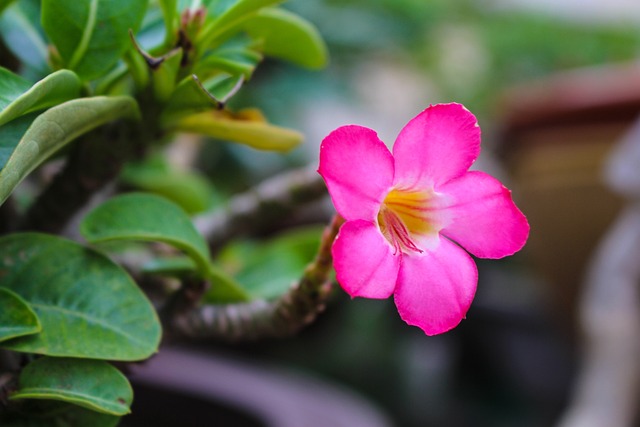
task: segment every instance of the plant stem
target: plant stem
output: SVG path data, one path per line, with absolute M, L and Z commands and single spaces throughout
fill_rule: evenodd
M 321 243 L 315 258 L 306 268 L 301 278 L 286 294 L 274 301 L 258 300 L 246 303 L 223 305 L 204 305 L 182 313 L 177 313 L 166 318 L 166 332 L 176 337 L 201 338 L 215 338 L 233 341 L 248 340 L 271 337 L 283 337 L 292 335 L 314 320 L 319 313 L 323 311 L 332 287 L 329 277 L 332 267 L 331 247 L 344 220 L 337 214 L 323 232 Z
M 237 235 L 251 231 L 261 230 L 288 216 L 302 205 L 318 199 L 326 195 L 326 187 L 320 175 L 316 172 L 315 167 L 306 167 L 281 174 L 267 180 L 246 192 L 233 197 L 225 207 L 200 216 L 195 219 L 196 228 L 205 236 L 213 250 L 218 249 Z

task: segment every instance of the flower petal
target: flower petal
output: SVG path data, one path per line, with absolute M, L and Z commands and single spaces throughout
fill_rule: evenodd
M 431 188 L 435 185 L 445 182 L 466 172 L 479 155 L 480 149 L 480 130 L 475 116 L 461 105 L 453 103 L 432 105 L 409 122 L 402 130 L 396 140 L 393 150 L 395 161 L 395 173 L 394 186 L 404 188 Z
M 320 166 L 318 171 L 325 180 L 336 210 L 347 220 L 363 219 L 373 221 L 375 220 L 381 204 L 392 183 L 394 171 L 392 155 L 384 144 L 377 136 L 376 132 L 364 127 L 352 125 L 338 128 L 327 136 L 323 141 L 320 148 Z
M 473 171 L 447 183 L 437 190 L 450 196 L 453 204 L 443 209 L 451 222 L 440 232 L 444 235 L 457 242 L 474 255 L 483 258 L 499 258 L 513 254 L 521 249 L 526 242 L 529 232 L 529 225 L 524 215 L 516 206 L 511 197 L 511 192 L 496 179 L 482 172 Z
M 401 317 L 408 324 L 418 326 L 428 335 L 436 335 L 447 331 L 457 326 L 464 317 L 472 302 L 477 284 L 477 269 L 473 260 L 464 250 L 446 239 L 442 238 L 438 247 L 433 251 L 427 251 L 420 256 L 404 256 L 399 273 L 395 294 L 395 302 Z
M 375 223 L 363 220 L 347 221 L 341 228 L 332 248 L 337 281 L 351 297 L 360 297 L 381 299 L 389 297 L 394 291 L 400 263 L 400 255 L 393 255 L 393 248 L 388 244 Z

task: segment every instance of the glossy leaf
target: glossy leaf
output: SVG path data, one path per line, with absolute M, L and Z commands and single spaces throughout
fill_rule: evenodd
M 10 289 L 27 301 L 36 313 L 42 325 L 42 331 L 38 334 L 21 337 L 2 342 L 0 346 L 13 350 L 54 356 L 131 361 L 145 359 L 156 351 L 159 344 L 161 330 L 157 314 L 146 297 L 125 271 L 102 254 L 62 238 L 36 233 L 17 233 L 0 238 L 0 251 L 3 261 L 0 265 L 0 286 Z
M 202 175 L 194 171 L 184 171 L 173 168 L 163 159 L 153 158 L 143 163 L 131 164 L 125 168 L 121 176 L 121 181 L 140 190 L 148 191 L 165 197 L 177 204 L 189 214 L 193 214 L 205 211 L 211 207 L 214 201 L 214 191 L 208 180 Z
M 0 341 L 31 334 L 37 333 L 41 330 L 41 326 L 37 316 L 27 302 L 23 300 L 20 296 L 5 288 L 0 288 Z
M 129 193 L 111 199 L 96 208 L 85 217 L 80 226 L 81 233 L 91 244 L 119 240 L 148 241 L 162 242 L 173 246 L 183 251 L 193 259 L 203 277 L 210 279 L 217 295 L 222 299 L 232 301 L 248 299 L 248 294 L 238 285 L 230 279 L 221 274 L 210 265 L 208 244 L 194 227 L 188 215 L 179 207 L 165 198 L 145 193 Z
M 122 417 L 97 412 L 77 405 L 59 401 L 51 400 L 47 400 L 25 399 L 20 407 L 20 411 L 4 411 L 0 412 L 0 426 L 6 427 L 116 427 Z
M 77 137 L 105 123 L 120 118 L 137 118 L 139 114 L 137 104 L 133 98 L 125 96 L 121 97 L 96 97 L 75 99 L 56 106 L 49 109 L 36 118 L 20 139 L 0 142 L 0 160 L 5 152 L 13 148 L 11 155 L 0 166 L 0 205 L 4 202 L 19 183 L 33 170 L 58 150 Z
M 240 24 L 262 8 L 275 5 L 283 2 L 285 0 L 238 0 L 234 2 L 218 2 L 225 7 L 222 9 L 211 8 L 212 12 L 215 17 L 204 26 L 196 41 L 196 45 L 205 48 L 210 46 L 216 38 L 226 33 L 231 32 L 235 28 L 240 26 Z
M 84 1 L 68 0 L 42 0 L 42 24 L 47 34 L 55 45 L 67 68 L 74 70 L 83 80 L 91 80 L 101 76 L 107 70 L 113 66 L 127 49 L 131 47 L 128 33 L 129 29 L 137 30 L 142 22 L 148 1 L 144 0 L 88 0 Z
M 197 231 L 189 217 L 183 210 L 173 203 L 162 197 L 146 193 L 128 193 L 109 200 L 91 211 L 83 220 L 80 227 L 81 234 L 91 243 L 96 243 L 117 240 L 152 241 L 164 242 L 182 250 L 194 259 L 199 266 L 204 270 L 209 261 L 209 249 L 207 243 Z
M 0 33 L 8 49 L 26 66 L 27 70 L 39 77 L 45 75 L 50 68 L 47 62 L 48 55 L 49 55 L 46 38 L 40 24 L 40 18 L 41 14 L 40 5 L 40 0 L 21 0 L 11 5 L 0 17 Z
M 264 150 L 286 152 L 298 146 L 304 139 L 303 135 L 297 131 L 269 124 L 258 110 L 244 110 L 237 113 L 226 111 L 215 110 L 200 113 L 181 118 L 167 124 L 168 129 L 178 131 L 202 134 L 217 139 L 242 143 L 257 149 Z
M 81 406 L 102 413 L 114 415 L 124 415 L 130 412 L 130 406 L 133 399 L 133 392 L 128 381 L 121 372 L 106 362 L 98 360 L 44 357 L 32 362 L 23 369 L 20 375 L 18 389 L 10 395 L 10 400 L 23 399 L 37 399 L 58 400 Z
M 72 72 L 68 70 L 60 70 L 49 75 L 32 86 L 28 83 L 25 89 L 23 80 L 6 69 L 0 67 L 0 126 L 24 114 L 53 106 L 69 100 L 79 96 L 81 84 L 79 78 Z
M 242 26 L 243 30 L 256 40 L 263 41 L 263 54 L 286 60 L 307 68 L 316 69 L 324 67 L 327 63 L 328 57 L 328 50 L 318 31 L 311 23 L 297 15 L 283 9 L 273 8 L 266 8 L 261 10 L 254 16 L 248 19 Z

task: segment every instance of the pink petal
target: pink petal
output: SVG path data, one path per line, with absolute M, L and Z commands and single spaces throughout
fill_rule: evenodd
M 402 130 L 396 140 L 393 150 L 396 172 L 394 186 L 409 188 L 431 188 L 436 185 L 447 181 L 463 174 L 477 158 L 480 151 L 480 130 L 475 116 L 461 105 L 452 103 L 431 106 L 410 121 Z
M 362 219 L 374 221 L 382 202 L 392 183 L 394 171 L 392 155 L 384 144 L 373 130 L 363 127 L 352 125 L 338 128 L 327 136 L 323 141 L 320 148 L 320 163 L 319 172 L 325 180 L 336 210 L 347 220 Z
M 474 262 L 465 251 L 448 240 L 443 238 L 436 250 L 426 252 L 420 256 L 404 256 L 400 270 L 395 295 L 395 301 L 401 318 L 411 325 L 419 326 L 427 335 L 433 335 L 445 332 L 457 326 L 464 317 L 472 302 L 477 284 L 477 270 Z
M 473 171 L 447 183 L 436 190 L 450 196 L 453 204 L 444 209 L 451 222 L 440 233 L 457 242 L 474 255 L 483 258 L 500 258 L 514 253 L 520 250 L 526 242 L 529 232 L 529 225 L 526 218 L 512 200 L 510 191 L 494 178 L 482 172 Z
M 393 255 L 393 249 L 387 242 L 380 232 L 376 224 L 365 220 L 347 221 L 341 228 L 332 248 L 337 281 L 351 297 L 360 297 L 381 299 L 389 297 L 394 291 L 400 263 L 400 256 Z

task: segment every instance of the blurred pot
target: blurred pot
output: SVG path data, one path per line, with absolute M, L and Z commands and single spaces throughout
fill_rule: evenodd
M 200 427 L 205 426 L 232 427 L 390 427 L 391 423 L 384 414 L 363 398 L 353 392 L 330 383 L 285 369 L 207 352 L 200 353 L 172 348 L 162 348 L 158 355 L 134 368 L 131 377 L 136 395 L 131 414 L 123 419 L 122 427 Z
M 555 75 L 543 80 L 510 89 L 505 95 L 501 106 L 503 130 L 500 147 L 513 182 L 514 196 L 531 223 L 531 233 L 527 249 L 537 271 L 541 273 L 547 285 L 546 292 L 561 322 L 575 327 L 578 294 L 588 260 L 597 243 L 623 205 L 622 199 L 607 188 L 603 180 L 603 165 L 612 148 L 630 127 L 640 112 L 640 66 L 636 64 L 621 65 L 584 69 Z

